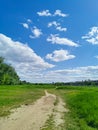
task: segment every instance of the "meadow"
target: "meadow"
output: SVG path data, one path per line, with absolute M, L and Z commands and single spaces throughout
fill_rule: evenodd
M 44 95 L 44 90 L 48 90 L 47 91 L 56 95 L 62 98 L 65 103 L 66 101 L 66 106 L 69 110 L 69 112 L 65 113 L 64 119 L 65 121 L 65 126 L 64 130 L 65 130 L 65 127 L 68 130 L 98 130 L 98 89 L 97 87 L 89 86 L 91 87 L 83 86 L 55 86 L 51 84 L 46 85 L 42 84 L 44 85 L 17 85 L 11 86 L 7 85 L 7 86 L 4 85 L 0 86 L 0 116 L 7 116 L 10 114 L 10 110 L 17 107 L 21 106 L 23 104 L 27 105 L 30 104 L 35 101 L 39 98 Z M 52 126 L 51 123 L 47 122 L 51 125 L 49 126 L 48 126 L 46 130 L 49 130 L 50 126 Z M 50 129 L 53 130 L 53 128 Z

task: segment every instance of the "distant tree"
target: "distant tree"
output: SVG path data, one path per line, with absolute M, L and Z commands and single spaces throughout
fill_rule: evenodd
M 16 72 L 14 68 L 12 66 L 5 63 L 4 62 L 4 58 L 0 57 L 0 84 L 18 84 L 19 82 L 19 77 Z
M 4 58 L 2 57 L 0 57 L 0 63 L 3 63 L 4 62 Z

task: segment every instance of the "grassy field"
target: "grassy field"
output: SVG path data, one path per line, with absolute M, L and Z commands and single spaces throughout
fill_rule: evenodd
M 61 88 L 63 87 L 58 87 L 58 93 L 63 99 L 67 104 L 68 109 L 69 107 L 70 112 L 65 114 L 65 119 L 67 127 L 67 130 L 98 130 L 98 88 L 96 87 L 69 87 Z
M 21 86 L 0 86 L 0 116 L 5 116 L 9 114 L 11 109 L 18 107 L 23 104 L 26 104 L 27 105 L 33 102 L 37 99 L 41 97 L 43 94 L 44 96 L 44 91 L 42 89 L 38 88 L 34 87 L 36 86 L 32 86 L 24 85 L 25 86 L 19 85 Z
M 26 104 L 27 105 L 33 102 L 37 99 L 44 95 L 44 90 L 47 89 L 47 91 L 61 97 L 66 103 L 66 107 L 69 109 L 69 113 L 65 113 L 64 121 L 65 119 L 65 128 L 68 130 L 98 130 L 98 88 L 96 87 L 79 87 L 61 86 L 45 85 L 23 85 L 25 86 L 19 85 L 21 86 L 0 86 L 0 116 L 4 116 L 9 114 L 10 113 L 10 109 L 17 107 L 18 107 L 22 104 Z M 46 129 L 49 130 L 49 128 Z M 52 130 L 52 128 L 50 129 Z

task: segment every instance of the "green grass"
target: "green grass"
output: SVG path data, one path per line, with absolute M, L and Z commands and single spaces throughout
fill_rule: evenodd
M 60 87 L 62 88 L 58 87 L 60 88 L 57 90 L 60 96 L 62 96 L 63 100 L 67 103 L 67 107 L 69 108 L 70 112 L 65 114 L 65 119 L 67 130 L 98 130 L 98 88 L 94 87 L 68 87 L 70 88 L 66 87 L 64 88 Z
M 0 116 L 5 116 L 10 114 L 10 110 L 14 108 L 21 106 L 19 105 L 25 104 L 27 105 L 33 102 L 37 99 L 41 97 L 43 94 L 44 96 L 44 91 L 42 89 L 38 88 L 36 88 L 35 86 L 31 86 L 23 85 L 25 86 L 20 85 L 22 86 L 0 86 Z
M 98 130 L 98 88 L 96 87 L 80 87 L 62 86 L 56 86 L 58 87 L 51 85 L 20 85 L 17 86 L 0 86 L 0 116 L 4 116 L 9 114 L 11 109 L 17 107 L 18 107 L 22 104 L 26 104 L 27 105 L 33 102 L 39 98 L 43 95 L 44 95 L 44 91 L 45 89 L 49 92 L 61 97 L 66 103 L 66 106 L 69 110 L 69 112 L 65 113 L 64 119 L 65 121 L 64 130 L 66 127 L 66 130 Z M 51 119 L 49 119 L 46 124 L 47 127 L 42 129 L 44 129 L 49 130 L 51 127 L 51 130 L 54 129 L 53 123 Z M 55 105 L 57 104 L 57 101 L 56 100 Z
M 41 129 L 42 130 L 55 130 L 54 122 L 53 119 L 53 115 L 51 115 L 48 120 L 47 120 L 45 124 Z
M 81 92 L 77 93 L 74 95 L 69 96 L 70 98 L 68 100 L 69 105 L 73 112 L 73 116 L 78 118 L 79 120 L 79 124 L 81 129 L 87 129 L 87 130 L 92 128 L 93 130 L 93 128 L 98 129 L 98 92 L 92 92 L 94 91 L 90 92 L 92 91 L 88 92 Z

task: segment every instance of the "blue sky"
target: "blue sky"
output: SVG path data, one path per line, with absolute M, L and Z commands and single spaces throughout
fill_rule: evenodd
M 5 58 L 5 62 L 12 65 L 16 70 L 21 79 L 32 82 L 61 82 L 78 81 L 90 79 L 94 80 L 98 79 L 98 1 L 96 0 L 55 0 L 28 0 L 30 1 L 22 0 L 21 1 L 15 0 L 0 0 L 0 56 L 3 56 Z

